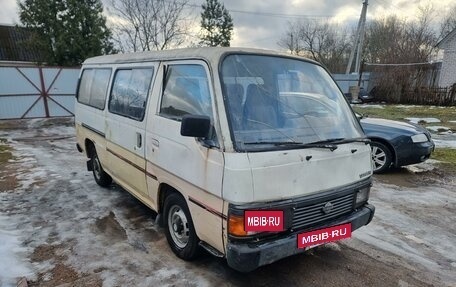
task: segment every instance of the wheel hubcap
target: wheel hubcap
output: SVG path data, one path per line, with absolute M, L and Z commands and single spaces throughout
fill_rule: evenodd
M 183 210 L 177 205 L 173 205 L 170 209 L 168 215 L 168 227 L 172 238 L 174 242 L 179 248 L 183 248 L 187 245 L 189 238 L 189 232 L 188 221 Z
M 374 165 L 374 170 L 376 171 L 382 168 L 386 163 L 386 153 L 381 149 L 379 147 L 373 146 L 372 149 L 372 158 Z

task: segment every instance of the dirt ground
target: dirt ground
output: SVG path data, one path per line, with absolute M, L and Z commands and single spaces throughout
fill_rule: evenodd
M 353 238 L 337 243 L 328 244 L 261 268 L 248 274 L 243 274 L 230 269 L 225 261 L 206 254 L 192 262 L 185 262 L 175 257 L 168 247 L 163 230 L 155 224 L 155 214 L 114 183 L 109 189 L 99 188 L 85 167 L 85 158 L 76 151 L 72 119 L 60 120 L 36 120 L 0 122 L 0 144 L 11 146 L 13 158 L 0 164 L 0 243 L 0 286 L 15 286 L 18 279 L 25 276 L 30 286 L 332 286 L 456 286 L 456 184 L 454 175 L 436 168 L 426 168 L 424 172 L 413 173 L 406 169 L 395 170 L 380 176 L 375 176 L 370 202 L 376 206 L 376 216 L 371 224 L 354 232 Z

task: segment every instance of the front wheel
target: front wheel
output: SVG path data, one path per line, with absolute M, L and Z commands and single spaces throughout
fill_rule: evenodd
M 198 247 L 199 240 L 196 234 L 190 213 L 184 198 L 175 192 L 166 197 L 164 205 L 164 227 L 167 240 L 173 252 L 180 258 L 186 260 L 191 260 L 197 257 L 199 250 L 199 245 Z
M 379 142 L 373 141 L 370 143 L 371 147 L 371 152 L 373 164 L 373 172 L 376 173 L 382 173 L 389 169 L 391 165 L 392 161 L 392 153 L 388 147 L 381 143 Z

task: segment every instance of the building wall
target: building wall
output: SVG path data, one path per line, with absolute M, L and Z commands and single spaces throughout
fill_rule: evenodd
M 441 73 L 440 78 L 439 85 L 442 87 L 447 87 L 452 85 L 456 83 L 456 37 L 454 37 L 447 42 L 444 48 L 444 54 Z

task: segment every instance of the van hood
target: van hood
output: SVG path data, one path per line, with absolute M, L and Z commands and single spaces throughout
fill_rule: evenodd
M 225 155 L 225 170 L 223 196 L 225 200 L 234 203 L 264 202 L 294 198 L 333 189 L 364 180 L 372 174 L 370 146 L 363 143 L 340 144 L 335 151 L 314 148 L 251 153 L 244 153 L 243 164 L 238 161 L 241 154 L 237 154 L 238 158 L 235 162 L 229 155 Z M 240 165 L 248 165 L 244 170 Z

